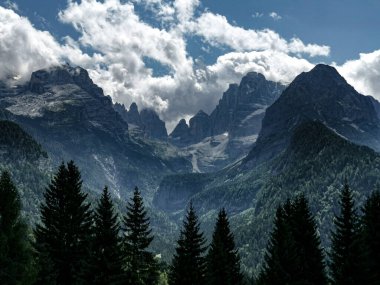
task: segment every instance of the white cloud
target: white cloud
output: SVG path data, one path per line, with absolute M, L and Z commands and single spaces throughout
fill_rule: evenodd
M 32 71 L 51 65 L 68 61 L 75 65 L 80 65 L 88 69 L 92 79 L 117 101 L 129 104 L 134 101 L 141 107 L 153 107 L 171 126 L 181 117 L 188 117 L 201 109 L 211 111 L 229 84 L 240 81 L 241 77 L 249 71 L 262 72 L 268 79 L 288 83 L 300 72 L 310 70 L 313 65 L 307 58 L 311 56 L 328 56 L 330 51 L 329 47 L 321 45 L 305 43 L 299 38 L 285 39 L 272 30 L 260 30 L 246 29 L 230 23 L 225 17 L 206 10 L 200 11 L 200 0 L 176 0 L 175 2 L 163 0 L 133 0 L 129 1 L 109 0 L 100 1 L 92 0 L 84 0 L 79 3 L 69 2 L 68 7 L 58 15 L 61 21 L 74 27 L 80 34 L 79 38 L 64 37 L 63 43 L 57 41 L 49 32 L 36 29 L 25 17 L 21 17 L 13 10 L 0 7 L 0 59 L 3 66 L 0 70 L 0 78 L 20 74 L 26 80 Z M 380 51 L 361 55 L 359 59 L 349 61 L 337 68 L 360 92 L 380 97 Z M 204 48 L 221 46 L 229 48 L 229 52 L 218 57 L 213 64 L 207 65 L 189 55 L 187 48 L 187 38 L 195 35 L 201 37 Z M 156 16 L 162 24 L 156 25 L 145 22 L 140 18 L 135 5 L 142 5 Z M 145 62 L 146 58 L 152 59 L 169 71 L 166 75 L 157 76 Z M 85 53 L 83 46 L 95 52 L 90 55 Z
M 273 18 L 275 21 L 281 20 L 282 19 L 282 15 L 281 17 L 278 13 L 274 12 L 270 12 L 272 13 L 269 13 L 269 17 Z
M 348 82 L 352 85 L 361 93 L 367 95 L 371 95 L 375 97 L 380 101 L 380 50 L 377 50 L 371 53 L 361 53 L 359 59 L 354 60 L 350 60 L 345 63 L 341 66 L 336 66 L 339 72 L 345 77 Z
M 209 12 L 205 12 L 192 24 L 192 31 L 198 35 L 203 37 L 211 44 L 215 46 L 228 46 L 236 51 L 269 50 L 276 50 L 281 52 L 297 54 L 306 54 L 312 56 L 328 56 L 330 52 L 330 47 L 313 44 L 304 44 L 300 39 L 295 38 L 288 42 L 277 33 L 268 29 L 258 31 L 250 29 L 246 29 L 230 24 L 225 16 Z
M 0 61 L 2 65 L 0 69 L 0 78 L 5 78 L 11 76 L 20 75 L 24 81 L 30 76 L 31 71 L 46 67 L 52 64 L 57 64 L 67 59 L 69 61 L 84 65 L 89 58 L 81 52 L 81 50 L 74 46 L 72 41 L 68 38 L 65 44 L 61 45 L 53 38 L 49 32 L 36 30 L 29 21 L 24 17 L 19 16 L 16 12 L 10 9 L 6 9 L 0 6 Z

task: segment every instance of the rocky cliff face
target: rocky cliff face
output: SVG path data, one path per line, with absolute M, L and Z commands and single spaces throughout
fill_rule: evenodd
M 143 124 L 141 118 L 138 108 L 137 104 L 133 102 L 130 106 L 130 107 L 127 113 L 127 121 L 129 124 L 133 124 L 137 126 L 142 127 Z
M 209 116 L 201 110 L 190 120 L 190 140 L 187 136 L 187 132 L 183 133 L 184 138 L 181 139 L 180 133 L 176 132 L 174 137 L 172 133 L 169 137 L 176 138 L 174 143 L 178 142 L 184 144 L 186 140 L 191 143 L 198 143 L 207 137 L 220 135 L 224 133 L 228 133 L 230 137 L 243 137 L 258 134 L 261 128 L 261 122 L 264 116 L 266 108 L 269 106 L 278 98 L 285 87 L 281 84 L 266 80 L 263 75 L 255 72 L 251 72 L 242 78 L 240 84 L 231 84 L 220 100 L 213 112 Z M 193 127 L 191 123 L 193 120 Z
M 202 139 L 211 135 L 211 121 L 209 115 L 207 114 L 202 110 L 200 110 L 195 116 L 190 119 L 189 124 L 189 130 L 190 136 L 194 142 L 198 142 L 202 140 Z
M 172 141 L 175 145 L 182 146 L 184 146 L 190 144 L 191 141 L 190 130 L 185 119 L 181 119 L 175 128 L 170 135 L 170 137 Z
M 342 136 L 356 143 L 369 146 L 377 150 L 380 150 L 380 122 L 373 102 L 369 97 L 361 95 L 351 86 L 346 81 L 333 67 L 320 64 L 309 72 L 303 73 L 298 76 L 294 80 L 275 103 L 267 109 L 260 135 L 255 146 L 249 155 L 248 159 L 266 160 L 276 155 L 288 145 L 290 136 L 293 130 L 300 124 L 308 120 L 319 121 L 335 131 Z
M 3 92 L 0 96 L 0 113 L 18 123 L 38 141 L 50 155 L 54 164 L 58 164 L 63 160 L 75 160 L 81 169 L 86 186 L 96 191 L 100 191 L 107 184 L 118 196 L 123 197 L 137 185 L 144 190 L 148 196 L 153 192 L 161 177 L 174 172 L 188 170 L 189 162 L 181 155 L 169 155 L 152 144 L 149 145 L 143 141 L 137 141 L 129 136 L 128 124 L 114 108 L 111 98 L 103 94 L 102 90 L 92 82 L 86 71 L 78 67 L 60 66 L 34 72 L 29 82 L 15 94 L 8 96 L 9 92 Z
M 143 109 L 140 113 L 136 103 L 131 103 L 129 110 L 126 109 L 124 105 L 117 103 L 113 107 L 130 126 L 135 129 L 134 132 L 147 138 L 155 139 L 160 140 L 166 141 L 168 136 L 165 124 L 165 122 L 160 119 L 158 115 L 154 110 L 150 109 Z
M 286 86 L 266 80 L 264 76 L 255 72 L 251 72 L 242 78 L 240 84 L 230 84 L 228 89 L 223 95 L 213 112 L 209 115 L 202 111 L 198 112 L 194 117 L 190 119 L 190 125 L 188 128 L 185 121 L 181 120 L 169 137 L 169 139 L 172 143 L 185 149 L 191 153 L 195 172 L 205 172 L 218 170 L 246 155 L 249 151 L 254 143 L 261 129 L 261 123 L 265 113 L 266 108 L 270 106 L 279 96 Z
M 154 110 L 150 109 L 143 109 L 140 114 L 142 124 L 142 128 L 144 132 L 148 137 L 162 140 L 166 140 L 168 136 L 167 131 L 165 126 L 165 122 L 162 121 Z

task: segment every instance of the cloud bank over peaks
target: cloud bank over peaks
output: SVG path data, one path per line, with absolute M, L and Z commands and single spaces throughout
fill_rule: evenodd
M 0 69 L 0 78 L 18 74 L 28 79 L 31 72 L 37 69 L 68 61 L 74 65 L 80 65 L 88 70 L 93 80 L 116 101 L 128 104 L 135 102 L 142 108 L 146 107 L 153 108 L 169 123 L 169 130 L 181 117 L 189 117 L 200 109 L 210 112 L 230 83 L 237 82 L 249 71 L 262 72 L 268 79 L 288 83 L 300 72 L 310 70 L 313 66 L 310 60 L 314 57 L 329 57 L 330 47 L 313 43 L 304 43 L 300 38 L 285 39 L 273 30 L 266 29 L 262 30 L 247 29 L 230 23 L 226 17 L 202 8 L 200 0 L 132 0 L 128 1 L 112 0 L 83 0 L 81 1 L 69 1 L 67 7 L 58 14 L 59 20 L 64 24 L 72 26 L 80 35 L 76 38 L 66 37 L 58 41 L 47 31 L 36 30 L 27 18 L 19 16 L 15 11 L 0 7 L 0 59 L 6 68 Z M 372 71 L 379 67 L 379 55 L 363 55 L 356 61 L 348 62 L 341 67 L 342 71 L 354 85 L 362 86 L 372 92 L 380 92 L 375 79 L 376 72 L 368 72 L 369 66 Z M 189 53 L 189 46 L 192 38 L 199 38 L 205 49 L 212 47 L 225 52 L 215 62 L 207 65 Z M 147 15 L 152 15 L 152 21 L 146 19 Z M 156 73 L 158 68 L 165 72 Z
M 83 53 L 79 48 L 75 46 L 75 42 L 67 36 L 64 44 L 58 43 L 50 33 L 46 31 L 36 30 L 27 18 L 19 16 L 14 10 L 4 8 L 0 6 L 0 61 L 2 65 L 0 69 L 0 79 L 6 78 L 19 75 L 25 80 L 29 79 L 31 72 L 38 69 L 65 61 L 69 61 L 84 65 L 92 59 L 89 56 Z

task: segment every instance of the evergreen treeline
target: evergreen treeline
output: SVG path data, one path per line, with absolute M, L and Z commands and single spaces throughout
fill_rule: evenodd
M 242 276 L 240 261 L 226 211 L 222 208 L 217 217 L 210 245 L 206 246 L 206 239 L 200 227 L 200 223 L 193 204 L 189 205 L 171 265 L 168 270 L 168 280 L 160 279 L 160 270 L 164 270 L 149 248 L 154 237 L 140 191 L 136 188 L 126 208 L 126 213 L 122 218 L 117 214 L 109 190 L 105 187 L 96 206 L 92 209 L 83 191 L 80 172 L 73 162 L 61 165 L 46 189 L 41 207 L 40 222 L 31 233 L 20 215 L 21 205 L 19 194 L 8 172 L 2 172 L 0 179 L 0 284 L 84 285 L 89 284 L 164 285 L 241 285 L 249 283 Z M 321 244 L 316 221 L 303 194 L 278 206 L 267 248 L 262 269 L 256 280 L 251 280 L 249 284 L 270 285 L 321 285 L 325 284 L 344 285 L 357 284 L 380 285 L 380 192 L 376 191 L 367 199 L 359 214 L 352 192 L 346 182 L 341 192 L 340 209 L 333 222 L 334 226 L 331 235 L 331 251 L 325 254 Z

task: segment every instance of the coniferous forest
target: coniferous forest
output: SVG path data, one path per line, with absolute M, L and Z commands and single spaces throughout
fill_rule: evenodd
M 136 187 L 127 205 L 125 215 L 121 216 L 117 213 L 108 187 L 104 188 L 95 205 L 91 205 L 82 189 L 81 172 L 72 160 L 66 164 L 61 164 L 45 190 L 44 199 L 40 207 L 40 221 L 31 229 L 21 215 L 21 203 L 19 195 L 9 172 L 2 172 L 0 182 L 0 284 L 55 284 L 122 284 L 145 285 L 149 284 L 192 285 L 233 285 L 254 284 L 261 285 L 306 284 L 315 285 L 332 284 L 337 285 L 380 284 L 380 192 L 373 191 L 362 208 L 358 208 L 351 189 L 347 183 L 342 187 L 338 211 L 332 221 L 331 246 L 327 251 L 321 247 L 318 227 L 305 195 L 301 194 L 278 206 L 260 272 L 257 276 L 248 276 L 242 271 L 226 209 L 221 209 L 218 213 L 210 243 L 205 239 L 194 205 L 189 204 L 177 242 L 171 264 L 163 264 L 150 248 L 154 236 L 140 190 Z

